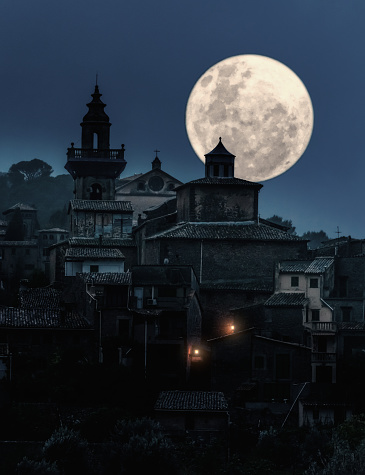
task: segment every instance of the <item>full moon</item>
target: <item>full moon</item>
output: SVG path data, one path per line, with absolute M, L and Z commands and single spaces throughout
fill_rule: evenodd
M 278 61 L 268 57 L 257 55 L 241 55 L 228 58 L 214 65 L 201 76 L 191 91 L 186 108 L 186 129 L 192 147 L 199 158 L 204 162 L 204 155 L 210 152 L 217 144 L 220 136 L 227 150 L 236 156 L 235 163 L 235 176 L 247 180 L 256 182 L 268 180 L 282 174 L 295 164 L 303 154 L 310 140 L 313 127 L 313 111 L 311 99 L 304 84 L 292 70 Z

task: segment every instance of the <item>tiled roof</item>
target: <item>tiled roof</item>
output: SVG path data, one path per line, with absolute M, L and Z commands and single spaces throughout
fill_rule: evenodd
M 0 247 L 36 247 L 38 246 L 37 241 L 0 241 Z
M 231 157 L 235 157 L 235 155 L 234 155 L 227 150 L 223 144 L 222 141 L 221 136 L 217 145 L 213 150 L 206 154 L 205 153 L 205 157 L 212 155 L 225 156 Z
M 70 248 L 66 250 L 65 257 L 69 259 L 88 259 L 86 258 L 95 259 L 122 259 L 125 257 L 119 249 L 101 248 L 78 248 Z
M 365 322 L 338 322 L 337 325 L 337 329 L 340 330 L 360 330 L 364 331 L 365 329 Z
M 334 263 L 334 257 L 318 257 L 313 260 L 307 261 L 284 261 L 280 263 L 280 273 L 296 273 L 317 274 L 321 274 Z
M 334 263 L 334 258 L 332 257 L 319 257 L 315 259 L 314 259 L 308 267 L 305 272 L 305 273 L 310 274 L 321 274 Z
M 133 211 L 133 209 L 130 201 L 101 200 L 85 200 L 75 199 L 70 201 L 70 205 L 73 210 L 78 211 L 86 211 L 109 212 L 107 211 L 116 212 Z
M 61 291 L 51 288 L 36 288 L 32 289 L 24 289 L 19 291 L 20 304 L 21 308 L 26 309 L 39 309 L 41 308 L 50 310 L 51 309 L 59 309 L 60 301 Z
M 284 261 L 280 262 L 280 272 L 285 273 L 304 273 L 312 261 Z
M 131 272 L 115 273 L 117 272 L 109 272 L 105 273 L 87 273 L 79 274 L 83 280 L 87 283 L 98 285 L 130 285 L 132 281 L 132 276 Z
M 116 248 L 123 247 L 136 246 L 135 240 L 132 238 L 109 238 L 103 237 L 101 241 L 101 246 L 104 247 L 111 247 Z M 74 237 L 70 237 L 69 242 L 70 246 L 80 247 L 81 246 L 94 247 L 98 247 L 100 244 L 99 238 Z
M 225 411 L 229 408 L 222 392 L 189 391 L 177 391 L 165 391 L 161 392 L 155 405 L 155 409 L 160 410 L 175 410 L 182 411 L 180 410 L 193 411 Z
M 239 290 L 258 291 L 262 291 L 273 292 L 273 286 L 272 282 L 259 281 L 245 282 L 241 282 L 237 281 L 233 282 L 225 281 L 227 282 L 204 282 L 200 284 L 200 289 L 225 290 Z
M 242 185 L 254 187 L 262 188 L 263 185 L 238 178 L 234 177 L 207 177 L 198 179 L 188 182 L 186 185 L 196 184 L 219 185 Z
M 35 207 L 22 203 L 17 203 L 2 213 L 5 215 L 11 212 L 11 211 L 19 209 L 19 210 L 24 211 L 37 211 Z
M 273 295 L 266 301 L 264 305 L 270 307 L 286 307 L 299 306 L 301 307 L 307 303 L 308 299 L 305 298 L 305 294 L 300 292 L 286 293 L 288 292 L 278 292 Z
M 252 221 L 244 222 L 192 222 L 180 223 L 165 231 L 156 234 L 147 238 L 149 240 L 158 238 L 165 239 L 173 238 L 178 239 L 219 239 L 242 240 L 287 241 L 303 241 L 300 237 L 288 233 L 279 229 L 259 223 L 259 224 Z
M 65 229 L 61 228 L 44 228 L 46 229 L 38 230 L 38 233 L 46 232 L 50 233 L 49 232 L 57 233 L 58 232 L 66 234 L 68 234 L 69 231 Z
M 0 308 L 0 327 L 17 328 L 43 328 L 78 329 L 86 329 L 91 328 L 86 319 L 75 313 L 67 313 L 63 318 L 59 312 L 54 310 L 36 309 L 23 309 L 6 307 L 4 308 Z

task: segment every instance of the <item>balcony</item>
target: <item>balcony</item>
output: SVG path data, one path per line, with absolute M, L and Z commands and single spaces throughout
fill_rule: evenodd
M 67 149 L 67 156 L 68 160 L 87 160 L 91 159 L 92 160 L 99 159 L 106 160 L 104 159 L 111 160 L 124 160 L 124 146 L 120 149 L 88 149 L 76 148 L 72 147 Z
M 312 363 L 336 363 L 336 353 L 313 352 L 312 352 L 312 354 L 311 359 Z
M 313 332 L 311 333 L 324 333 L 331 334 L 336 333 L 337 329 L 337 323 L 335 322 L 306 322 L 305 324 L 304 322 L 304 327 Z
M 90 149 L 76 148 L 72 147 L 67 149 L 67 162 L 65 166 L 66 170 L 70 173 L 73 178 L 89 176 L 100 176 L 112 178 L 118 177 L 123 171 L 126 165 L 126 162 L 124 158 L 124 146 L 120 149 Z

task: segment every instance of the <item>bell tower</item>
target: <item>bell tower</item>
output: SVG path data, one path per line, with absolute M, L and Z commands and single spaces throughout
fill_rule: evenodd
M 209 153 L 205 155 L 205 177 L 226 178 L 230 178 L 234 177 L 234 167 L 235 155 L 234 155 L 227 151 L 222 142 L 219 136 L 219 142 L 217 146 Z
M 111 124 L 108 116 L 104 110 L 106 105 L 101 100 L 101 96 L 98 85 L 96 83 L 94 92 L 92 95 L 92 101 L 87 104 L 88 110 L 80 124 L 82 128 L 81 143 L 81 148 L 75 148 L 72 142 L 71 147 L 67 149 L 67 161 L 65 168 L 71 175 L 75 181 L 74 193 L 76 199 L 89 200 L 115 200 L 115 180 L 123 171 L 126 165 L 124 157 L 124 145 L 119 149 L 110 149 L 110 128 Z

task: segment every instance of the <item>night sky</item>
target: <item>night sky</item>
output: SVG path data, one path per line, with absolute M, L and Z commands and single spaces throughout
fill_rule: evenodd
M 56 175 L 65 173 L 66 152 L 71 142 L 81 147 L 81 122 L 95 85 L 96 75 L 111 123 L 111 148 L 118 148 L 125 143 L 127 166 L 123 176 L 149 171 L 157 147 L 164 170 L 184 182 L 204 176 L 204 166 L 191 147 L 185 130 L 185 108 L 191 89 L 202 74 L 217 62 L 234 55 L 255 54 L 272 57 L 292 69 L 304 83 L 311 97 L 314 111 L 314 128 L 310 143 L 301 159 L 285 174 L 264 182 L 260 195 L 259 214 L 265 218 L 275 214 L 292 220 L 299 234 L 309 230 L 324 230 L 334 239 L 338 225 L 342 234 L 365 239 L 363 186 L 365 173 L 365 0 L 208 0 L 97 0 L 2 0 L 0 8 L 1 120 L 0 137 L 0 171 L 7 171 L 12 163 L 38 158 L 51 164 Z

